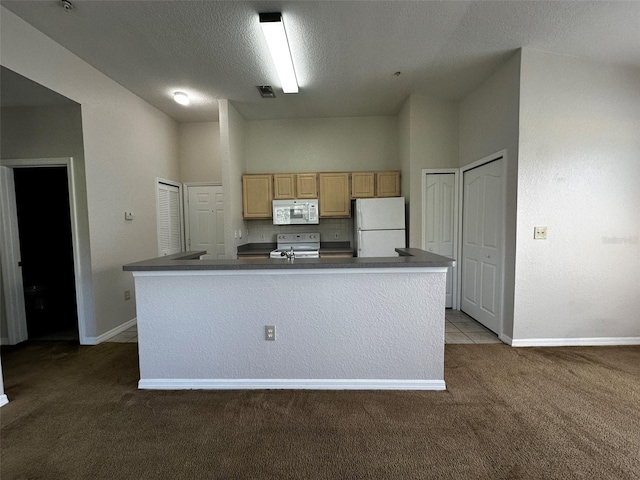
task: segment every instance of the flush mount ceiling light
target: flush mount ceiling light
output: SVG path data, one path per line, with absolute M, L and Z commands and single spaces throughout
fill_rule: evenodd
M 182 92 L 175 92 L 174 95 L 174 100 L 178 103 L 182 105 L 189 105 L 190 101 L 189 97 L 186 93 Z
M 298 93 L 298 86 L 288 42 L 281 13 L 260 13 L 259 16 L 261 26 L 281 83 L 282 87 L 284 93 Z

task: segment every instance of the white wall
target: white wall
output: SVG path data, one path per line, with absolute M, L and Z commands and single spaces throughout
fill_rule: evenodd
M 502 304 L 504 325 L 504 334 L 511 338 L 513 331 L 513 301 L 515 276 L 515 254 L 518 159 L 520 88 L 520 52 L 518 52 L 493 74 L 479 87 L 460 103 L 460 156 L 459 165 L 462 167 L 502 150 L 507 150 L 507 172 L 506 231 L 504 277 L 504 295 Z
M 136 285 L 140 292 L 139 330 L 140 384 L 143 388 L 170 388 L 177 379 L 183 388 L 229 388 L 234 381 L 249 388 L 294 387 L 362 388 L 361 380 L 370 388 L 407 388 L 406 383 L 422 388 L 444 387 L 444 303 L 445 273 L 429 273 L 416 269 L 351 269 L 240 271 L 177 272 L 173 275 L 136 275 Z M 264 341 L 265 324 L 276 324 L 276 341 Z M 289 295 L 283 308 L 282 292 L 313 292 L 312 295 L 299 294 Z
M 23 107 L 0 108 L 1 127 L 0 132 L 0 157 L 6 159 L 23 159 L 65 157 L 72 157 L 74 164 L 74 184 L 76 203 L 76 217 L 78 221 L 76 232 L 80 249 L 80 271 L 75 274 L 82 278 L 84 291 L 84 301 L 77 307 L 85 310 L 78 313 L 91 320 L 88 335 L 95 336 L 95 326 L 93 325 L 94 311 L 91 264 L 91 258 L 88 213 L 81 112 L 79 105 L 73 106 Z M 3 338 L 7 336 L 5 312 L 2 307 L 0 329 Z M 2 290 L 2 282 L 0 278 L 0 290 Z
M 422 247 L 422 170 L 426 168 L 447 168 L 456 167 L 458 163 L 458 130 L 459 120 L 457 103 L 450 101 L 437 99 L 421 95 L 411 95 L 408 100 L 409 106 L 405 105 L 400 113 L 401 124 L 406 128 L 408 114 L 408 163 L 407 159 L 407 131 L 400 132 L 399 137 L 402 141 L 402 155 L 403 195 L 408 198 L 409 218 L 409 246 L 418 248 Z
M 179 124 L 179 157 L 181 180 L 185 183 L 194 182 L 201 182 L 222 183 L 222 171 L 220 157 L 220 129 L 219 122 L 196 122 Z
M 397 120 L 395 116 L 377 116 L 373 117 L 323 118 L 275 120 L 258 120 L 246 122 L 246 151 L 247 173 L 267 173 L 290 172 L 393 170 L 399 169 L 397 154 Z
M 410 171 L 411 163 L 411 131 L 410 127 L 411 103 L 409 96 L 398 114 L 397 127 L 398 125 L 398 152 L 399 164 L 401 171 L 401 192 L 407 204 L 411 195 Z
M 520 143 L 518 175 L 518 197 L 514 340 L 543 339 L 587 339 L 608 338 L 640 341 L 640 202 L 640 71 L 626 69 L 528 49 L 524 49 L 522 56 Z M 533 240 L 533 226 L 548 226 L 548 240 Z
M 241 177 L 246 171 L 246 152 L 245 148 L 247 123 L 235 108 L 228 100 L 219 100 L 220 142 L 222 181 L 224 187 L 225 217 L 225 249 L 227 258 L 236 258 L 238 245 L 247 243 L 248 232 L 247 225 L 243 218 L 242 201 L 242 184 Z
M 122 271 L 122 265 L 157 255 L 155 188 L 156 177 L 180 181 L 178 158 L 178 127 L 174 121 L 89 65 L 1 6 L 0 61 L 2 65 L 81 104 L 88 211 L 95 311 L 95 328 L 86 334 L 98 336 L 131 319 L 135 314 L 135 301 L 124 302 L 123 291 L 133 287 L 131 274 Z M 134 212 L 135 220 L 129 223 L 124 220 L 124 211 Z

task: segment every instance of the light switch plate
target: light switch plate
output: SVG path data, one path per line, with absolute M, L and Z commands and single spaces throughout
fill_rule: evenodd
M 535 227 L 534 230 L 534 239 L 547 239 L 547 227 Z

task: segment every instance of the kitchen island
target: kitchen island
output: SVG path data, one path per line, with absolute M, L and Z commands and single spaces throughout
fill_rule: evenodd
M 123 270 L 132 272 L 135 279 L 140 367 L 140 389 L 231 389 L 264 388 L 444 390 L 444 324 L 446 272 L 453 260 L 416 249 L 397 249 L 400 257 L 299 259 L 199 260 L 201 252 L 187 252 L 126 265 Z M 275 340 L 267 340 L 265 326 L 275 326 Z

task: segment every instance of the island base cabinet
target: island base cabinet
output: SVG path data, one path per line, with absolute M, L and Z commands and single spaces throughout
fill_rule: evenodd
M 432 269 L 390 269 L 365 272 L 361 269 L 307 270 L 303 272 L 251 270 L 230 273 L 221 271 L 134 272 L 137 304 L 140 372 L 139 387 L 145 389 L 250 389 L 274 388 L 444 390 L 444 308 L 446 268 Z M 276 341 L 265 341 L 265 325 L 276 325 Z M 284 303 L 280 292 L 313 292 L 312 296 L 304 294 L 288 296 Z

